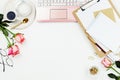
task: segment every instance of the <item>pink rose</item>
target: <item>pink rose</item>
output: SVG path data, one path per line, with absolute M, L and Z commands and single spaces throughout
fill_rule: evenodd
M 23 43 L 25 39 L 23 35 L 24 34 L 18 33 L 17 33 L 15 37 L 15 40 L 20 43 Z
M 20 53 L 19 48 L 17 45 L 14 45 L 8 48 L 8 55 L 12 55 L 13 57 L 18 54 Z
M 110 67 L 112 64 L 112 63 L 108 58 L 104 58 L 101 62 L 106 68 Z

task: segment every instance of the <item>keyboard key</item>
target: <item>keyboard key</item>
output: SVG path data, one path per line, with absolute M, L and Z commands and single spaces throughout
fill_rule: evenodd
M 61 3 L 65 2 L 63 1 L 65 0 L 60 0 Z
M 83 3 L 91 0 L 38 0 L 38 6 L 80 6 L 82 2 Z

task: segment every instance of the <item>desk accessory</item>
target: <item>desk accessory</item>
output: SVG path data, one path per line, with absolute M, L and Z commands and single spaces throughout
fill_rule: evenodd
M 82 5 L 80 7 L 81 10 L 84 11 L 88 8 L 94 5 L 99 2 L 101 1 L 99 0 L 91 0 Z
M 118 17 L 118 16 L 115 12 L 111 5 L 109 0 L 100 0 L 98 3 L 94 4 L 85 10 L 83 11 L 79 8 L 74 11 L 73 14 L 81 27 L 82 27 L 83 30 L 90 41 L 92 45 L 95 50 L 95 51 L 99 57 L 102 57 L 106 55 L 111 52 L 111 50 L 103 51 L 101 48 L 97 47 L 96 43 L 97 43 L 94 38 L 89 35 L 86 31 L 88 29 L 89 29 L 90 26 L 93 22 L 95 18 L 94 14 L 95 14 L 96 11 L 105 10 L 106 8 L 106 10 L 111 8 L 112 9 L 111 13 L 113 10 L 114 16 L 113 14 L 111 15 L 112 14 L 108 15 L 113 17 L 111 18 L 115 18 L 116 22 Z
M 96 67 L 92 67 L 90 68 L 90 72 L 92 75 L 96 75 L 98 72 L 98 68 Z
M 12 0 L 10 1 L 8 0 L 6 4 L 5 5 L 4 9 L 3 10 L 4 18 L 7 20 L 11 20 L 9 19 L 8 19 L 7 14 L 11 12 L 14 12 L 16 16 L 15 17 L 13 20 L 10 21 L 15 21 L 12 23 L 8 25 L 11 26 L 12 28 L 12 26 L 20 24 L 23 19 L 27 18 L 30 20 L 28 22 L 23 25 L 19 25 L 19 27 L 13 28 L 19 30 L 24 29 L 28 27 L 34 22 L 36 15 L 36 11 L 35 4 L 30 0 Z
M 11 11 L 10 10 L 7 14 L 7 19 L 12 20 L 13 20 L 17 17 L 16 16 L 15 12 Z
M 18 27 L 22 24 L 24 24 L 28 22 L 29 20 L 30 19 L 26 18 L 24 19 L 19 23 L 14 26 L 13 26 L 9 29 L 14 29 Z

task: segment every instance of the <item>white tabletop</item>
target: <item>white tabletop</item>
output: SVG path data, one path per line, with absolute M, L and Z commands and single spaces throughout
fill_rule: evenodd
M 110 80 L 107 76 L 106 70 L 100 62 L 101 61 L 99 57 L 96 56 L 93 49 L 90 44 L 88 40 L 85 36 L 82 30 L 77 23 L 39 23 L 35 21 L 30 27 L 29 27 L 23 30 L 19 31 L 25 34 L 26 41 L 25 42 L 22 46 L 21 44 L 21 54 L 13 58 L 14 63 L 14 67 L 12 68 L 6 66 L 6 71 L 4 74 L 2 71 L 2 65 L 0 65 L 0 80 Z M 89 73 L 89 70 L 91 66 L 96 66 L 98 69 L 99 70 L 97 75 L 94 76 Z M 1 8 L 2 10 L 2 6 L 1 4 Z

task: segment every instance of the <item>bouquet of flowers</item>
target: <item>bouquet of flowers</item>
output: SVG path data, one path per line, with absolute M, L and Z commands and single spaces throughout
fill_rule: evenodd
M 11 56 L 13 57 L 19 54 L 20 53 L 19 46 L 15 43 L 19 43 L 22 44 L 25 40 L 24 35 L 21 33 L 14 33 L 6 27 L 10 26 L 7 24 L 12 23 L 12 21 L 4 20 L 3 21 L 4 15 L 2 14 L 0 14 L 0 32 L 1 30 L 7 42 L 7 44 L 6 49 L 3 50 L 6 50 L 5 53 L 6 51 L 6 55 L 2 55 L 2 51 L 3 52 L 2 50 L 4 49 L 0 49 L 0 52 L 1 56 L 6 57 L 8 58 L 5 60 L 6 61 L 7 61 L 10 55 Z M 5 66 L 5 62 L 4 61 L 3 59 L 2 62 L 0 62 L 1 65 L 2 63 L 4 68 Z M 5 69 L 2 70 L 5 71 Z

